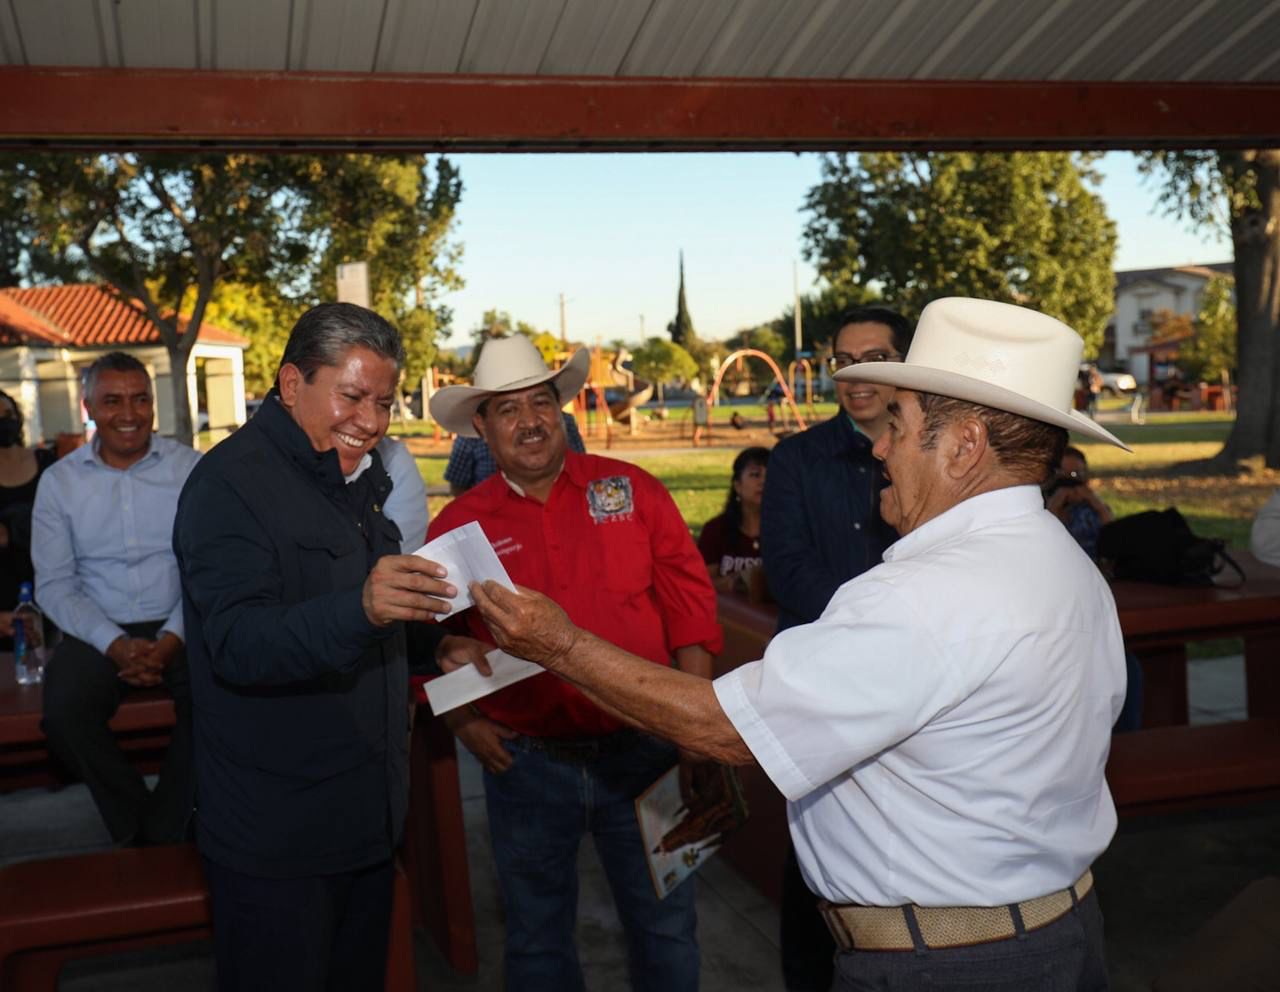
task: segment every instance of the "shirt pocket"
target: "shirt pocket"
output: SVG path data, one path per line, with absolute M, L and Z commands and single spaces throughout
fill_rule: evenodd
M 301 601 L 354 587 L 362 584 L 367 574 L 365 553 L 353 536 L 340 534 L 307 535 L 297 540 L 298 586 Z

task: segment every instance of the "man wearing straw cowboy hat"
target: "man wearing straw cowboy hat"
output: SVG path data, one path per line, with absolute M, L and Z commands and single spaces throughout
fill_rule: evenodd
M 445 429 L 484 438 L 501 471 L 450 503 L 431 524 L 430 538 L 478 520 L 514 581 L 550 596 L 574 623 L 619 645 L 648 669 L 665 672 L 674 660 L 684 677 L 709 686 L 712 654 L 721 648 L 714 590 L 686 526 L 665 488 L 648 473 L 624 462 L 568 451 L 560 408 L 581 389 L 588 375 L 588 353 L 580 349 L 559 371 L 548 370 L 533 344 L 520 335 L 488 341 L 478 361 L 473 386 L 447 387 L 431 398 L 431 414 Z M 660 901 L 655 894 L 634 810 L 634 798 L 677 763 L 678 751 L 669 743 L 631 729 L 562 680 L 543 673 L 445 716 L 450 728 L 484 765 L 486 804 L 506 923 L 504 969 L 507 989 L 569 992 L 584 987 L 573 938 L 577 896 L 576 860 L 582 834 L 591 831 L 626 932 L 633 989 L 666 992 L 697 989 L 699 967 L 693 885 L 685 884 Z M 477 637 L 492 638 L 475 611 L 462 617 Z
M 904 363 L 862 363 L 840 371 L 839 378 L 896 386 L 889 429 L 874 446 L 888 477 L 880 512 L 901 536 L 876 567 L 840 587 L 819 621 L 777 634 L 763 657 L 707 685 L 676 672 L 643 669 L 627 654 L 571 624 L 552 603 L 527 590 L 473 587 L 481 611 L 500 645 L 549 669 L 625 719 L 690 750 L 725 762 L 758 762 L 788 799 L 791 831 L 806 882 L 825 900 L 824 915 L 838 943 L 835 989 L 913 989 L 957 982 L 976 989 L 1105 989 L 1101 918 L 1089 866 L 1114 834 L 1115 810 L 1104 777 L 1110 730 L 1124 694 L 1124 653 L 1113 599 L 1098 570 L 1043 505 L 1038 487 L 1074 430 L 1092 439 L 1125 446 L 1070 406 L 1083 342 L 1068 326 L 1031 310 L 987 301 L 944 298 L 926 307 Z

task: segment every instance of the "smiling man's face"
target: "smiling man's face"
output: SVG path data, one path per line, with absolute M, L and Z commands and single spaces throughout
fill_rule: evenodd
M 98 453 L 107 465 L 123 469 L 142 458 L 148 450 L 153 425 L 154 403 L 151 380 L 144 372 L 103 369 L 97 374 L 92 396 L 85 397 L 85 406 L 95 423 Z
M 336 450 L 344 476 L 354 472 L 364 455 L 374 447 L 386 432 L 398 380 L 398 367 L 393 359 L 361 346 L 353 346 L 344 353 L 338 365 L 317 367 L 308 383 L 296 366 L 288 364 L 281 367 L 279 381 L 281 402 L 318 452 Z
M 835 386 L 837 398 L 844 410 L 871 439 L 879 438 L 887 422 L 887 407 L 893 396 L 894 387 L 860 382 L 845 382 L 837 380 Z M 833 354 L 838 359 L 842 357 L 863 361 L 867 359 L 882 360 L 886 356 L 898 356 L 890 326 L 875 322 L 861 322 L 846 325 L 837 333 L 833 346 Z
M 567 443 L 558 395 L 550 384 L 544 383 L 524 390 L 493 395 L 483 405 L 483 413 L 477 412 L 472 423 L 487 444 L 501 471 L 524 489 L 537 489 L 558 477 L 564 460 Z

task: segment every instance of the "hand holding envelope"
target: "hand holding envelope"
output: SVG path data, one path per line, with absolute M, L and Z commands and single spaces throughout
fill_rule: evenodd
M 467 586 L 474 582 L 492 581 L 514 592 L 514 585 L 479 524 L 470 522 L 429 542 L 413 554 L 444 566 L 449 580 L 459 591 L 451 601 L 452 612 L 459 612 L 475 604 Z M 485 675 L 474 665 L 466 665 L 428 683 L 425 690 L 434 714 L 438 715 L 543 671 L 540 667 L 496 649 L 485 655 L 493 674 Z
M 426 683 L 424 689 L 433 712 L 437 716 L 503 688 L 544 671 L 540 666 L 508 654 L 500 649 L 495 649 L 485 655 L 493 674 L 489 676 L 483 675 L 475 665 L 467 665 Z
M 459 612 L 475 604 L 468 588 L 471 583 L 491 580 L 514 591 L 513 583 L 478 522 L 472 521 L 441 535 L 414 552 L 415 556 L 441 564 L 447 571 L 447 578 L 458 590 L 451 602 L 452 612 Z

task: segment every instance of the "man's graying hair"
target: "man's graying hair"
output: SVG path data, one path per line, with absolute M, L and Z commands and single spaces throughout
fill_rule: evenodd
M 928 450 L 936 446 L 939 433 L 944 426 L 965 417 L 977 417 L 986 427 L 988 443 L 1002 466 L 1025 477 L 1028 483 L 1041 484 L 1061 461 L 1068 439 L 1066 429 L 1016 414 L 961 400 L 925 392 L 916 392 L 917 399 L 924 418 L 919 438 L 921 448 Z
M 405 359 L 404 347 L 399 333 L 389 322 L 371 310 L 350 303 L 328 303 L 315 306 L 302 315 L 292 329 L 279 365 L 292 364 L 302 372 L 305 381 L 310 382 L 319 368 L 339 366 L 345 353 L 352 347 L 362 347 L 394 361 L 398 369 L 403 366 Z
M 150 376 L 145 365 L 133 355 L 119 351 L 114 351 L 99 357 L 83 372 L 83 394 L 87 400 L 93 401 L 98 381 L 103 371 L 111 371 L 128 373 L 137 372 L 147 377 L 149 390 L 151 386 Z

